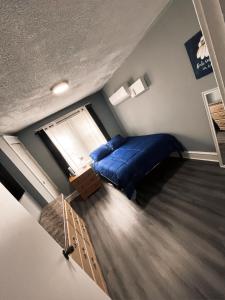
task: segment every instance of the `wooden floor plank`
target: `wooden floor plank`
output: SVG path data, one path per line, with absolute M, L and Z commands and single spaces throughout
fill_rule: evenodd
M 137 197 L 143 206 L 139 206 L 126 198 L 122 193 L 109 184 L 105 184 L 104 187 L 86 201 L 73 202 L 74 209 L 85 219 L 111 296 L 113 300 L 198 300 L 202 299 L 215 300 L 225 300 L 225 170 L 220 168 L 216 163 L 186 160 L 182 162 L 177 159 L 169 159 L 145 178 L 137 188 Z

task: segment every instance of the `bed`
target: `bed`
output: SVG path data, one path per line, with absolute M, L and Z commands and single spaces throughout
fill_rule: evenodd
M 151 134 L 153 135 L 135 136 L 125 138 L 118 135 L 106 144 L 93 151 L 90 155 L 93 160 L 93 167 L 96 172 L 97 173 L 107 179 L 126 194 L 128 198 L 131 198 L 135 190 L 135 186 L 142 180 L 144 176 L 148 173 L 158 164 L 170 156 L 171 152 L 178 152 L 180 156 L 184 146 L 173 136 L 169 134 Z

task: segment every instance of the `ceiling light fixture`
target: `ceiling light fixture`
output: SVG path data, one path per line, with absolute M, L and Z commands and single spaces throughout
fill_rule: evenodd
M 68 81 L 63 81 L 61 82 L 60 82 L 54 85 L 51 89 L 52 93 L 55 95 L 59 95 L 64 93 L 69 89 L 69 85 Z

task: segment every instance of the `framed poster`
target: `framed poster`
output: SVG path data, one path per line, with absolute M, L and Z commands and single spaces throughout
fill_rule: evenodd
M 189 58 L 191 62 L 192 66 L 196 79 L 202 78 L 203 77 L 209 74 L 213 71 L 209 54 L 206 43 L 201 31 L 199 31 L 199 32 L 186 42 L 185 45 Z

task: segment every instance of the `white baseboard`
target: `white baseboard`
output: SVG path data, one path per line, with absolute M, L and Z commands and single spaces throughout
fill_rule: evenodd
M 67 202 L 70 202 L 75 198 L 79 196 L 79 194 L 75 189 L 75 191 L 68 195 L 65 199 Z
M 216 152 L 210 152 L 192 151 L 185 151 L 182 153 L 184 158 L 188 159 L 199 160 L 210 161 L 214 162 L 218 162 L 218 156 Z M 171 156 L 174 157 L 178 157 L 178 154 L 176 153 L 172 153 Z

